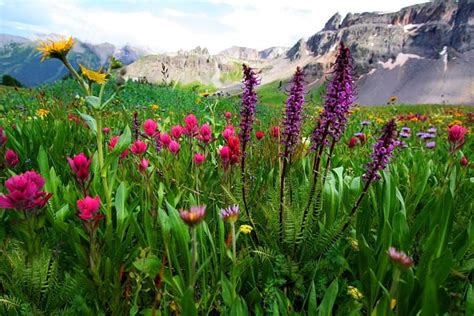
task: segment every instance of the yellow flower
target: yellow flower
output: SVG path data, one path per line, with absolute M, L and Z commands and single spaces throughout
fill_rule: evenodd
M 41 61 L 43 61 L 48 58 L 54 58 L 61 59 L 66 56 L 72 47 L 74 43 L 74 41 L 72 37 L 67 38 L 69 39 L 63 38 L 59 39 L 61 40 L 54 41 L 50 39 L 47 40 L 38 44 L 41 46 L 36 49 L 43 54 Z
M 155 104 L 153 104 L 152 106 L 151 104 L 151 109 L 154 110 L 158 110 L 159 109 L 159 105 Z
M 80 67 L 82 74 L 90 80 L 99 84 L 104 84 L 107 80 L 106 78 L 107 74 L 94 71 L 86 68 L 80 64 Z
M 39 109 L 36 111 L 36 115 L 41 118 L 43 118 L 49 114 L 50 112 L 49 110 L 45 109 Z
M 356 300 L 361 300 L 363 298 L 363 294 L 355 287 L 352 286 L 348 286 L 347 289 L 347 293 L 351 296 Z
M 397 300 L 395 299 L 391 299 L 390 303 L 390 307 L 392 311 L 395 307 L 397 303 Z
M 241 233 L 246 234 L 250 234 L 253 229 L 253 227 L 249 225 L 241 225 L 239 229 Z
M 386 122 L 381 118 L 377 118 L 376 121 L 376 123 L 380 123 L 379 124 Z
M 357 252 L 358 250 L 359 252 L 359 245 L 357 240 L 353 238 L 348 238 L 349 244 L 353 250 Z
M 450 127 L 456 125 L 462 125 L 462 121 L 458 120 L 455 120 L 447 125 Z

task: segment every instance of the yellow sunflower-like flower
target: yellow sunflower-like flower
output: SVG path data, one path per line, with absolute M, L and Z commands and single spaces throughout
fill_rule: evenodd
M 352 286 L 348 286 L 347 288 L 347 292 L 353 299 L 357 300 L 361 300 L 363 297 L 363 295 L 357 288 Z
M 385 122 L 385 120 L 381 118 L 377 118 L 376 121 L 377 123 L 381 124 Z
M 151 104 L 151 109 L 156 111 L 157 110 L 159 109 L 159 105 L 155 104 L 153 104 L 152 106 Z
M 36 115 L 41 118 L 43 118 L 49 114 L 50 112 L 49 110 L 45 109 L 39 109 L 36 111 Z
M 241 233 L 246 234 L 250 234 L 253 229 L 253 227 L 249 225 L 241 225 L 239 229 Z
M 80 64 L 81 73 L 87 78 L 90 80 L 99 84 L 103 84 L 107 82 L 106 75 L 107 77 L 107 74 L 88 69 L 83 66 Z
M 56 41 L 49 39 L 45 41 L 42 41 L 38 44 L 41 46 L 36 49 L 43 54 L 41 60 L 42 61 L 48 58 L 54 58 L 61 59 L 66 56 L 72 47 L 74 43 L 73 37 L 69 37 L 68 39 L 64 38 Z

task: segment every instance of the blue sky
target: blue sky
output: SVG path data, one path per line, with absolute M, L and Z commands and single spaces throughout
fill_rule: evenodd
M 104 0 L 100 1 L 82 0 L 0 0 L 0 32 L 32 38 L 49 33 L 74 36 L 84 41 L 95 43 L 108 42 L 118 45 L 130 44 L 156 52 L 169 52 L 181 49 L 190 49 L 199 45 L 207 48 L 213 53 L 234 45 L 263 49 L 272 46 L 291 46 L 300 38 L 307 38 L 321 29 L 329 18 L 337 11 L 344 15 L 349 12 L 380 11 L 395 11 L 405 6 L 427 1 L 413 0 L 385 1 L 377 0 L 334 0 L 328 1 L 304 0 L 199 0 L 195 1 L 183 0 Z

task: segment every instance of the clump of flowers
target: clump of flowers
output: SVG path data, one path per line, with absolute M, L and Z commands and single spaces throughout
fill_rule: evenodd
M 10 177 L 5 183 L 5 186 L 9 192 L 8 194 L 0 196 L 0 208 L 8 209 L 27 210 L 42 208 L 47 202 L 52 195 L 53 194 L 42 191 L 45 181 L 39 174 L 34 171 L 29 171 L 22 174 Z
M 229 136 L 227 139 L 227 145 L 222 147 L 219 151 L 220 156 L 225 170 L 231 165 L 237 164 L 239 162 L 241 153 L 240 150 L 240 142 L 238 138 L 234 136 Z
M 395 263 L 403 267 L 408 268 L 412 267 L 413 265 L 413 259 L 406 255 L 407 254 L 402 251 L 398 251 L 395 247 L 390 247 L 388 251 L 388 255 L 391 260 Z

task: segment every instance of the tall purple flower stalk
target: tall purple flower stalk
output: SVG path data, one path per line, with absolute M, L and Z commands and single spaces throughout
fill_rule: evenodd
M 339 140 L 347 125 L 347 116 L 355 97 L 355 88 L 353 78 L 352 60 L 350 50 L 341 41 L 333 70 L 333 77 L 327 87 L 324 108 L 319 121 L 312 134 L 312 149 L 315 150 L 322 146 L 329 144 L 329 136 L 336 142 Z
M 242 150 L 241 163 L 242 193 L 243 202 L 246 213 L 250 218 L 248 211 L 245 188 L 245 163 L 247 144 L 250 140 L 250 137 L 253 125 L 257 101 L 256 86 L 260 84 L 260 80 L 257 76 L 254 69 L 251 68 L 245 64 L 243 64 L 243 88 L 241 108 L 240 112 L 241 116 L 240 131 L 239 136 Z
M 282 142 L 285 146 L 284 156 L 287 158 L 292 152 L 296 144 L 298 143 L 300 134 L 302 119 L 302 113 L 304 101 L 304 74 L 301 68 L 297 67 L 296 71 L 293 78 L 290 93 L 286 102 L 286 106 L 283 137 L 282 138 Z
M 328 83 L 324 107 L 319 120 L 311 135 L 312 144 L 310 149 L 316 152 L 314 159 L 312 171 L 313 173 L 313 181 L 311 187 L 307 205 L 304 212 L 303 220 L 306 221 L 306 217 L 313 201 L 316 190 L 322 156 L 324 148 L 330 144 L 328 156 L 326 162 L 325 170 L 324 174 L 326 174 L 330 166 L 332 156 L 335 145 L 340 139 L 346 128 L 347 122 L 347 117 L 355 97 L 355 87 L 352 74 L 352 60 L 350 50 L 341 41 L 333 70 L 333 75 L 332 80 Z M 323 184 L 324 186 L 325 176 L 323 176 Z
M 371 161 L 367 164 L 365 173 L 362 178 L 367 182 L 376 181 L 380 179 L 379 171 L 383 170 L 389 162 L 393 152 L 399 143 L 397 139 L 397 128 L 396 124 L 394 120 L 390 120 L 384 127 L 382 136 L 379 139 L 373 146 L 373 152 L 370 157 L 371 157 Z
M 284 158 L 282 168 L 280 182 L 280 213 L 279 215 L 280 225 L 283 224 L 284 200 L 284 194 L 285 178 L 290 155 L 293 153 L 295 146 L 299 141 L 302 119 L 302 113 L 304 101 L 304 74 L 301 68 L 297 67 L 296 71 L 292 80 L 291 90 L 286 102 L 286 107 L 284 121 L 284 130 L 281 141 L 285 148 L 283 154 Z

